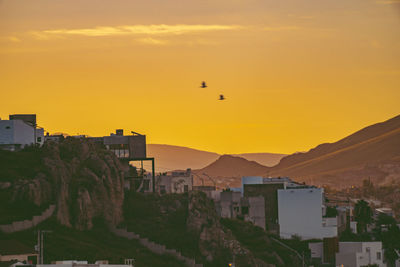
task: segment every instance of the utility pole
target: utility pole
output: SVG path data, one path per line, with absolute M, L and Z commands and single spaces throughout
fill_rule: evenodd
M 37 247 L 36 249 L 39 255 L 38 262 L 37 264 L 43 264 L 44 262 L 44 233 L 50 233 L 53 231 L 45 230 L 38 230 L 38 240 Z

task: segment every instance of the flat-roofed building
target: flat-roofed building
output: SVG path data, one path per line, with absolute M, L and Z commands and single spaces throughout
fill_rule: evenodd
M 17 114 L 9 116 L 9 120 L 0 120 L 0 148 L 13 151 L 21 149 L 28 145 L 36 144 L 39 145 L 43 145 L 44 141 L 44 128 L 38 128 L 36 122 L 36 114 Z
M 337 225 L 324 225 L 323 218 L 323 188 L 307 187 L 299 187 L 297 188 L 278 189 L 278 211 L 279 231 L 281 238 L 290 238 L 293 236 L 298 236 L 304 239 L 321 239 L 327 237 L 337 237 Z

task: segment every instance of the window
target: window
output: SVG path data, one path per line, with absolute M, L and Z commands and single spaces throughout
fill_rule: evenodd
M 188 192 L 189 190 L 188 189 L 188 185 L 184 185 L 184 192 Z
M 160 185 L 160 193 L 162 194 L 166 193 L 166 186 L 164 185 Z
M 381 252 L 377 252 L 377 260 L 381 260 Z
M 42 139 L 40 138 L 42 137 L 37 137 L 37 142 L 39 142 L 40 143 Z
M 10 126 L 6 126 L 5 129 L 11 129 L 11 127 Z
M 143 189 L 144 191 L 148 191 L 150 188 L 150 180 L 146 180 L 148 179 L 144 180 L 143 181 Z
M 244 215 L 249 213 L 249 208 L 245 206 L 242 206 L 242 214 Z

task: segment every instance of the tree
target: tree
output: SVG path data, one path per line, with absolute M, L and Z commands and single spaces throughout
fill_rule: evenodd
M 371 181 L 370 179 L 367 179 L 363 180 L 362 190 L 364 198 L 365 197 L 367 197 L 367 198 L 375 195 L 375 189 L 374 185 Z
M 366 233 L 367 231 L 367 225 L 373 222 L 372 217 L 373 213 L 371 208 L 368 203 L 364 200 L 360 200 L 356 203 L 355 207 L 354 212 L 355 221 L 357 221 L 357 232 L 360 233 Z

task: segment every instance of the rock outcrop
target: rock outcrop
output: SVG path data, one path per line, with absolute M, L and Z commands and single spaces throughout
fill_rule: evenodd
M 199 249 L 201 253 L 208 261 L 212 261 L 220 257 L 224 257 L 220 254 L 228 253 L 230 258 L 235 262 L 236 266 L 276 266 L 263 262 L 262 260 L 256 259 L 250 251 L 241 245 L 239 241 L 237 241 L 229 229 L 226 229 L 222 226 L 216 213 L 214 204 L 212 200 L 207 198 L 203 192 L 195 191 L 189 193 L 189 212 L 187 222 L 187 229 L 200 234 L 199 243 Z
M 68 138 L 59 143 L 49 142 L 41 148 L 42 166 L 33 178 L 29 177 L 13 181 L 11 187 L 14 192 L 14 198 L 19 199 L 22 195 L 25 200 L 33 202 L 37 207 L 51 203 L 56 203 L 56 217 L 61 224 L 81 230 L 93 228 L 93 217 L 103 217 L 107 222 L 115 225 L 121 222 L 123 218 L 122 208 L 124 196 L 124 182 L 123 167 L 114 154 L 108 151 L 100 145 L 85 139 Z

